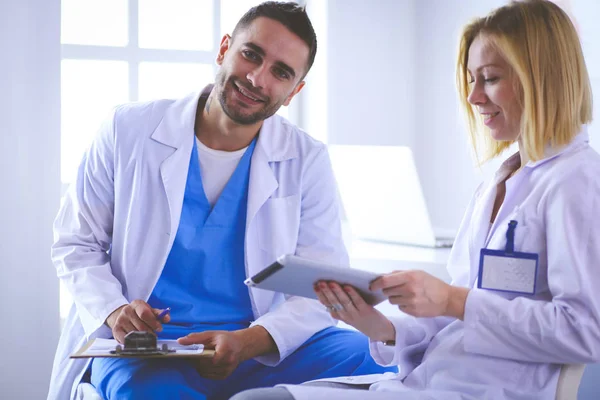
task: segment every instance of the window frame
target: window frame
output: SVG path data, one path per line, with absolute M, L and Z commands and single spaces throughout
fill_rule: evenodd
M 139 0 L 128 0 L 128 44 L 124 46 L 106 46 L 71 44 L 61 44 L 61 60 L 69 59 L 78 60 L 97 60 L 124 61 L 128 63 L 129 101 L 133 102 L 139 100 L 139 72 L 140 62 L 185 63 L 198 63 L 212 65 L 213 72 L 216 76 L 218 68 L 215 62 L 216 54 L 221 37 L 221 0 L 212 0 L 213 20 L 213 32 L 214 47 L 211 51 L 193 50 L 149 49 L 139 47 Z M 289 119 L 296 124 L 301 125 L 301 101 L 294 101 L 289 108 Z M 296 0 L 299 5 L 306 5 L 306 0 Z
M 216 54 L 221 37 L 221 0 L 212 0 L 213 20 L 213 27 L 212 31 L 214 43 L 213 49 L 209 51 L 197 50 L 149 49 L 139 47 L 139 0 L 127 0 L 128 20 L 128 43 L 124 46 L 113 46 L 91 45 L 61 43 L 61 60 L 122 61 L 126 62 L 128 66 L 128 101 L 134 102 L 139 100 L 140 63 L 145 62 L 178 63 L 187 63 L 211 65 L 214 76 L 218 71 L 218 67 L 215 62 Z M 288 117 L 294 124 L 301 125 L 302 107 L 301 92 L 296 100 L 289 106 Z M 61 182 L 61 196 L 65 193 L 70 182 Z M 307 0 L 298 0 L 299 5 L 305 5 Z

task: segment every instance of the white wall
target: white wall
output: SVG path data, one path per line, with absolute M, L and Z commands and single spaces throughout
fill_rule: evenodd
M 318 140 L 326 142 L 328 134 L 327 130 L 328 124 L 328 95 L 327 91 L 328 73 L 328 32 L 327 27 L 328 21 L 328 2 L 321 0 L 307 0 L 306 4 L 308 13 L 317 36 L 317 54 L 313 65 L 309 73 L 306 78 L 306 84 L 302 90 L 301 95 L 293 102 L 301 101 L 299 120 L 300 126 Z
M 416 15 L 417 37 L 416 76 L 417 88 L 415 92 L 417 128 L 415 135 L 415 158 L 433 226 L 441 230 L 456 231 L 466 206 L 479 182 L 483 179 L 484 172 L 488 172 L 494 166 L 489 166 L 481 171 L 475 166 L 462 113 L 459 106 L 455 83 L 455 64 L 458 45 L 458 38 L 462 27 L 474 17 L 486 15 L 490 10 L 507 3 L 503 0 L 460 0 L 460 8 L 457 1 L 439 0 L 425 0 L 417 3 Z
M 417 111 L 418 127 L 415 140 L 415 158 L 433 223 L 438 228 L 451 230 L 458 226 L 464 208 L 477 184 L 483 179 L 487 179 L 505 157 L 491 162 L 480 170 L 474 168 L 463 117 L 460 113 L 455 86 L 455 62 L 460 29 L 473 17 L 486 15 L 491 9 L 507 4 L 506 0 L 461 0 L 461 7 L 457 7 L 457 0 L 425 0 L 417 3 L 417 78 Z M 600 151 L 600 67 L 600 46 L 596 40 L 600 35 L 600 27 L 597 23 L 600 16 L 600 3 L 594 0 L 575 0 L 570 3 L 574 6 L 573 14 L 578 24 L 584 45 L 584 50 L 596 97 L 595 106 L 596 121 L 590 128 L 591 144 Z
M 410 146 L 413 150 L 419 174 L 433 225 L 441 231 L 455 231 L 468 201 L 482 174 L 475 169 L 459 109 L 456 95 L 454 74 L 457 40 L 460 29 L 472 16 L 483 15 L 496 6 L 502 4 L 504 0 L 461 0 L 458 8 L 457 1 L 439 0 L 328 0 L 327 71 L 328 144 L 353 144 Z
M 600 38 L 600 2 L 596 0 L 571 0 L 573 15 L 582 38 L 584 53 L 592 85 L 594 95 L 594 120 L 589 130 L 591 145 L 598 151 L 600 151 L 600 43 L 597 38 Z
M 486 15 L 491 10 L 508 2 L 501 0 L 328 0 L 327 59 L 327 141 L 332 144 L 405 145 L 412 148 L 432 223 L 439 232 L 452 232 L 457 229 L 466 206 L 475 188 L 481 181 L 490 177 L 504 157 L 489 163 L 480 169 L 475 166 L 455 88 L 455 65 L 459 34 L 462 27 L 473 18 Z M 596 95 L 595 108 L 596 120 L 600 121 L 600 45 L 597 40 L 600 35 L 600 4 L 594 0 L 573 0 L 574 12 L 583 34 L 586 55 Z M 592 145 L 600 150 L 600 122 L 596 122 L 591 129 Z
M 2 0 L 0 4 L 0 89 L 0 156 L 2 168 L 0 175 L 0 275 L 0 299 L 2 324 L 0 339 L 2 366 L 0 376 L 0 399 L 43 399 L 47 393 L 51 366 L 59 331 L 58 282 L 49 258 L 49 251 L 52 240 L 52 219 L 58 208 L 60 192 L 60 0 L 28 0 L 10 1 Z
M 415 126 L 415 102 L 410 93 L 414 93 L 415 57 L 416 33 L 415 22 L 415 0 L 328 0 L 328 28 L 327 32 L 328 66 L 327 86 L 328 100 L 328 143 L 336 144 L 413 145 Z

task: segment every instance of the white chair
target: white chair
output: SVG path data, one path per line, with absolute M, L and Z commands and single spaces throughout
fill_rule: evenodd
M 556 400 L 577 400 L 578 391 L 582 376 L 585 368 L 585 364 L 564 364 L 561 368 L 556 393 Z

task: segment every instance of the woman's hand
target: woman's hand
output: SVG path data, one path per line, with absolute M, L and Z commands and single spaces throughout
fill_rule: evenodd
M 426 317 L 449 316 L 464 320 L 465 304 L 470 289 L 452 286 L 433 276 L 423 271 L 414 270 L 412 271 L 398 271 L 378 278 L 370 286 L 371 290 L 382 290 L 391 304 L 398 305 L 401 311 L 417 317 Z
M 326 306 L 332 317 L 354 327 L 375 341 L 384 341 L 395 340 L 395 329 L 391 322 L 380 312 L 370 305 L 366 303 L 354 288 L 348 285 L 342 286 L 335 282 L 328 282 L 320 281 L 315 286 L 315 291 L 321 303 Z

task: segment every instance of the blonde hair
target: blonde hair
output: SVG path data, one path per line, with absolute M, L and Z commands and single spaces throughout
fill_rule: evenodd
M 575 28 L 567 14 L 554 3 L 544 0 L 527 0 L 514 2 L 495 10 L 486 17 L 476 19 L 464 28 L 461 36 L 457 64 L 457 84 L 461 103 L 466 112 L 470 130 L 471 141 L 478 160 L 482 163 L 498 155 L 510 146 L 512 142 L 496 141 L 485 131 L 481 116 L 475 113 L 474 107 L 467 101 L 470 91 L 470 79 L 467 67 L 469 49 L 474 40 L 481 35 L 498 50 L 511 67 L 522 109 L 520 137 L 523 149 L 532 161 L 543 159 L 546 145 L 556 147 L 568 144 L 584 125 L 592 121 L 592 91 L 580 41 Z

